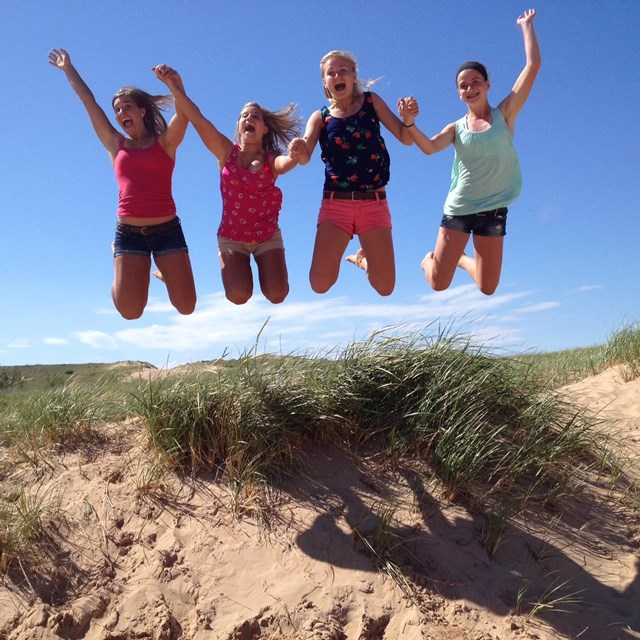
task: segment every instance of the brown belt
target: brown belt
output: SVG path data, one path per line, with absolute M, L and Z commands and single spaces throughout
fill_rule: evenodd
M 117 225 L 121 230 L 129 233 L 145 235 L 151 235 L 167 231 L 180 226 L 180 221 L 178 217 L 176 217 L 164 223 L 154 225 L 144 226 L 130 225 L 118 221 Z
M 386 191 L 368 191 L 364 192 L 346 191 L 323 191 L 323 199 L 334 199 L 359 200 L 382 200 L 386 199 Z

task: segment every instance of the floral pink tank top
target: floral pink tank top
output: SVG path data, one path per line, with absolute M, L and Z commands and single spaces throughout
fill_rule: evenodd
M 220 175 L 220 186 L 223 208 L 222 218 L 218 231 L 218 235 L 231 240 L 250 243 L 261 242 L 269 240 L 278 229 L 278 220 L 282 202 L 282 192 L 275 184 L 275 179 L 270 164 L 270 154 L 265 154 L 262 168 L 257 173 L 244 168 L 238 162 L 239 146 L 235 145 Z

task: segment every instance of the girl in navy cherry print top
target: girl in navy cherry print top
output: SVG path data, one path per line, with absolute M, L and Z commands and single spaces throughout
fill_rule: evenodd
M 401 121 L 377 94 L 367 91 L 358 82 L 356 61 L 352 54 L 344 51 L 331 51 L 322 58 L 320 65 L 325 94 L 331 104 L 311 114 L 304 135 L 305 146 L 300 156 L 300 164 L 307 164 L 317 143 L 320 142 L 325 170 L 324 192 L 318 222 L 310 275 L 311 288 L 318 293 L 326 293 L 337 281 L 341 260 L 353 235 L 358 235 L 362 249 L 346 259 L 364 269 L 373 288 L 382 296 L 391 295 L 395 285 L 395 265 L 391 229 L 391 218 L 386 198 L 385 187 L 389 179 L 389 157 L 380 129 L 380 122 L 402 143 L 409 145 L 412 141 Z M 403 101 L 409 119 L 415 115 L 413 100 L 408 98 Z

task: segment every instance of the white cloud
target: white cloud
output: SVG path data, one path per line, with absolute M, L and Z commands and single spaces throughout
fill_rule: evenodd
M 576 291 L 576 292 L 581 293 L 593 291 L 597 290 L 601 290 L 605 289 L 604 285 L 586 285 L 579 287 Z
M 536 312 L 545 311 L 560 306 L 560 303 L 555 301 L 546 301 L 544 302 L 538 303 L 530 305 L 526 305 L 514 310 L 514 313 L 519 314 L 538 313 Z
M 10 342 L 7 346 L 14 349 L 26 349 L 32 347 L 32 343 L 30 339 L 26 338 L 18 338 Z
M 118 349 L 118 344 L 115 338 L 104 332 L 92 330 L 78 331 L 74 335 L 80 342 L 88 346 L 99 349 Z
M 68 344 L 68 340 L 64 338 L 54 337 L 46 337 L 41 341 L 45 344 L 52 345 L 66 345 Z
M 308 301 L 288 301 L 283 305 L 273 305 L 257 295 L 244 305 L 238 306 L 229 303 L 222 293 L 211 294 L 199 300 L 197 311 L 188 316 L 172 314 L 166 323 L 155 322 L 145 327 L 137 326 L 117 331 L 111 336 L 98 332 L 85 332 L 77 335 L 84 343 L 103 348 L 127 345 L 171 355 L 173 361 L 181 354 L 218 352 L 224 350 L 244 352 L 258 342 L 259 350 L 292 353 L 333 350 L 356 340 L 364 339 L 382 327 L 397 327 L 400 332 L 425 332 L 427 326 L 433 326 L 435 331 L 461 331 L 475 340 L 489 341 L 493 344 L 512 344 L 519 341 L 519 325 L 509 327 L 505 317 L 494 314 L 531 294 L 524 291 L 485 296 L 473 285 L 466 285 L 441 292 L 422 295 L 413 301 L 391 304 L 384 299 L 377 303 L 355 304 L 345 297 L 335 298 L 324 297 Z M 530 311 L 550 308 L 556 303 L 541 303 L 537 309 L 531 304 Z

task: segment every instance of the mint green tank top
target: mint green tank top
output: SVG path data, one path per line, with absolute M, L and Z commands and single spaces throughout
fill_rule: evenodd
M 465 116 L 457 121 L 454 142 L 455 153 L 452 170 L 450 189 L 444 205 L 444 214 L 449 215 L 466 215 L 505 207 L 516 199 L 520 194 L 522 183 L 519 161 L 513 142 L 513 137 L 499 108 L 492 108 L 493 123 L 489 129 L 481 132 L 472 132 L 467 129 Z

